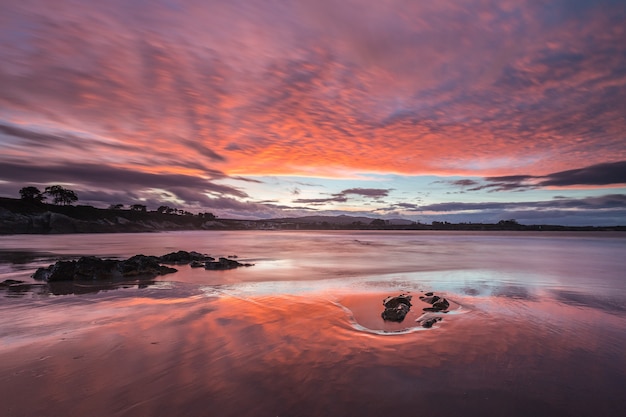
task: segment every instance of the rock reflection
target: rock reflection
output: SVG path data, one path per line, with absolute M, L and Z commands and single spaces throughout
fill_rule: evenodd
M 153 279 L 139 279 L 141 280 L 123 281 L 66 281 L 39 283 L 32 283 L 14 280 L 7 280 L 0 283 L 0 293 L 11 298 L 33 297 L 53 295 L 72 295 L 96 293 L 103 291 L 108 291 L 131 288 L 144 289 L 160 283 Z

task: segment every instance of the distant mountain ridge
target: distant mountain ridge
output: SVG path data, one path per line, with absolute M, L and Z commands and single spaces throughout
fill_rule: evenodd
M 414 224 L 416 222 L 404 219 L 380 219 L 372 217 L 360 216 L 339 215 L 337 216 L 325 216 L 319 215 L 315 216 L 292 217 L 280 218 L 274 218 L 270 221 L 282 223 L 286 222 L 303 224 L 310 223 L 325 223 L 336 225 L 350 225 L 359 222 L 364 225 L 368 225 L 373 221 L 378 220 L 382 220 L 386 223 L 384 224 L 401 226 Z
M 257 220 L 216 219 L 212 214 L 208 219 L 203 213 L 195 214 L 186 212 L 175 214 L 156 211 L 111 208 L 105 209 L 79 205 L 57 205 L 31 202 L 18 199 L 0 197 L 0 234 L 54 234 L 77 233 L 118 233 L 151 232 L 182 230 L 444 230 L 487 231 L 491 230 L 528 231 L 626 231 L 626 226 L 598 227 L 590 226 L 570 227 L 554 225 L 522 225 L 513 220 L 501 221 L 495 224 L 433 222 L 429 224 L 418 223 L 403 219 L 385 219 L 352 215 L 291 217 Z

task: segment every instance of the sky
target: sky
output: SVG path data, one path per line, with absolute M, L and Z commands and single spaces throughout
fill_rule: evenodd
M 80 203 L 103 207 L 115 204 L 167 205 L 193 212 L 209 211 L 221 217 L 255 219 L 339 214 L 419 221 L 486 222 L 514 219 L 523 224 L 626 225 L 626 1 L 622 0 L 135 0 L 0 0 L 0 196 L 17 198 L 21 187 L 59 184 L 76 192 Z

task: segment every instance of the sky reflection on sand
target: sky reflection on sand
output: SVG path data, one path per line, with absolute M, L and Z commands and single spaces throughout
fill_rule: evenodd
M 298 295 L 282 294 L 251 296 L 189 294 L 185 286 L 168 290 L 122 290 L 122 294 L 98 293 L 60 302 L 59 298 L 41 300 L 38 305 L 2 311 L 5 321 L 2 342 L 1 388 L 12 401 L 7 415 L 42 415 L 67 410 L 97 416 L 201 415 L 208 410 L 220 410 L 220 415 L 346 415 L 352 412 L 373 416 L 392 404 L 416 407 L 434 399 L 448 398 L 446 412 L 479 411 L 491 416 L 500 411 L 522 416 L 527 411 L 573 415 L 586 411 L 605 416 L 624 404 L 617 392 L 625 381 L 626 360 L 620 350 L 625 340 L 626 318 L 588 307 L 575 307 L 547 298 L 534 301 L 504 297 L 463 297 L 457 300 L 468 313 L 446 316 L 435 329 L 386 337 L 355 330 L 345 310 L 329 301 L 329 293 Z M 347 289 L 337 298 L 352 308 L 357 319 L 372 321 L 381 314 L 383 293 L 348 293 Z
M 220 234 L 225 243 L 221 247 L 213 234 L 179 233 L 160 235 L 87 236 L 65 237 L 34 237 L 33 250 L 42 250 L 47 242 L 54 253 L 96 253 L 103 241 L 112 243 L 111 255 L 125 257 L 135 253 L 164 254 L 158 239 L 180 248 L 239 255 L 256 260 L 256 266 L 233 271 L 205 271 L 179 265 L 180 272 L 153 280 L 102 285 L 71 284 L 71 292 L 38 285 L 13 298 L 6 289 L 0 290 L 0 389 L 7 399 L 0 414 L 9 417 L 28 415 L 151 416 L 165 415 L 279 416 L 379 416 L 393 407 L 417 415 L 441 410 L 445 414 L 493 416 L 614 416 L 626 407 L 621 390 L 626 384 L 626 314 L 626 286 L 622 274 L 624 240 L 585 235 L 586 243 L 558 235 L 507 237 L 500 234 L 481 235 L 371 234 L 357 236 L 332 233 L 290 234 Z M 421 311 L 417 302 L 403 324 L 384 323 L 380 317 L 384 297 L 407 291 L 416 296 L 425 291 L 434 291 L 459 306 L 431 329 L 383 335 L 368 330 L 411 330 Z M 33 268 L 41 259 L 17 266 Z M 231 250 L 239 242 L 248 242 L 237 251 Z M 360 245 L 353 241 L 371 241 L 373 245 Z M 28 268 L 9 273 L 26 275 Z M 390 266 L 392 272 L 372 273 Z M 26 247 L 32 237 L 20 237 Z M 282 261 L 284 268 L 271 268 Z

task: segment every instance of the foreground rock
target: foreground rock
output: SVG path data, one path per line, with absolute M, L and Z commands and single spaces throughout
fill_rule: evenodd
M 385 308 L 381 315 L 383 320 L 387 321 L 402 322 L 410 310 L 412 296 L 410 295 L 402 294 L 398 296 L 392 296 L 388 297 L 383 300 L 383 304 Z
M 417 322 L 421 324 L 422 327 L 426 328 L 430 328 L 436 323 L 442 320 L 442 318 L 440 317 L 427 317 L 417 320 Z
M 425 296 L 419 296 L 420 300 L 432 305 L 432 307 L 423 308 L 424 311 L 440 312 L 447 311 L 450 305 L 448 301 L 444 298 L 437 296 L 427 292 Z
M 39 268 L 33 275 L 33 279 L 50 282 L 61 281 L 111 280 L 132 277 L 150 278 L 176 272 L 178 270 L 161 264 L 189 264 L 193 268 L 204 268 L 208 270 L 227 270 L 242 267 L 247 267 L 252 265 L 221 257 L 217 262 L 212 257 L 193 251 L 177 251 L 158 257 L 154 256 L 136 255 L 126 260 L 103 259 L 93 256 L 82 257 L 75 261 L 59 261 L 45 268 Z
M 39 268 L 33 275 L 33 279 L 51 282 L 60 281 L 87 280 L 104 280 L 125 278 L 132 277 L 152 277 L 177 272 L 176 269 L 162 265 L 159 257 L 152 256 L 136 255 L 126 260 L 121 260 L 103 259 L 93 256 L 82 257 L 75 261 L 57 261 L 56 263 L 45 268 Z

